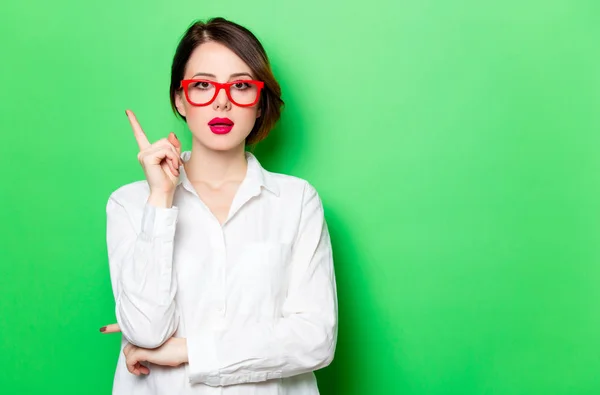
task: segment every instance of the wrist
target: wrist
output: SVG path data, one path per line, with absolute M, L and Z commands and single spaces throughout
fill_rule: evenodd
M 189 363 L 188 356 L 187 343 L 187 339 L 185 338 L 178 338 L 178 344 L 179 348 L 178 357 L 178 362 L 180 362 L 180 364 Z
M 163 193 L 151 192 L 151 193 L 148 199 L 148 203 L 153 206 L 161 208 L 171 208 L 173 205 L 173 193 Z

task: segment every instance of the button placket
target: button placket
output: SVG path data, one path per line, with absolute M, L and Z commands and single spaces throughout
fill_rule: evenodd
M 218 282 L 219 282 L 217 294 L 216 309 L 217 313 L 221 316 L 225 315 L 227 309 L 226 302 L 227 298 L 226 281 L 226 259 L 227 257 L 225 239 L 225 234 L 223 228 L 220 228 L 219 237 L 217 241 L 218 245 L 218 263 L 217 261 L 218 269 Z

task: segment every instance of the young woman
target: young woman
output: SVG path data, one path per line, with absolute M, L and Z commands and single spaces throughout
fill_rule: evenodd
M 118 323 L 101 328 L 102 333 L 122 331 L 122 349 L 116 370 L 113 393 L 118 395 L 147 394 L 309 395 L 319 393 L 313 371 L 328 365 L 333 359 L 337 336 L 337 297 L 330 239 L 320 198 L 314 188 L 302 179 L 266 171 L 245 147 L 265 138 L 278 120 L 283 103 L 265 51 L 255 36 L 248 29 L 220 17 L 191 25 L 178 45 L 172 66 L 170 93 L 173 110 L 187 123 L 192 134 L 192 150 L 183 152 L 175 134 L 150 144 L 132 111 L 126 111 L 139 147 L 138 157 L 147 179 L 122 186 L 111 194 L 107 204 L 107 246 Z

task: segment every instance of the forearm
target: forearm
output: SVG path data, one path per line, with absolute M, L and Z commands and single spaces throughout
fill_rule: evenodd
M 318 309 L 301 313 L 289 313 L 275 322 L 265 322 L 229 328 L 223 331 L 206 329 L 190 333 L 187 340 L 190 379 L 191 383 L 202 383 L 215 386 L 230 385 L 248 382 L 258 382 L 276 378 L 289 377 L 320 369 L 328 365 L 333 360 L 337 338 L 337 302 L 335 298 L 335 288 L 331 288 L 328 296 L 322 299 Z
M 160 208 L 168 208 L 166 209 L 172 208 L 173 204 L 173 200 L 174 196 L 170 193 L 165 194 L 161 193 L 151 193 L 148 199 L 148 204 L 155 207 Z

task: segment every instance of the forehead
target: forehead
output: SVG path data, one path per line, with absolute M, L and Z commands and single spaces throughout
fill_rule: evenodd
M 214 74 L 220 79 L 227 79 L 231 74 L 244 72 L 251 73 L 251 70 L 245 62 L 231 50 L 222 44 L 214 42 L 208 42 L 200 45 L 193 51 L 186 65 L 185 78 L 188 78 L 195 74 L 200 72 Z

